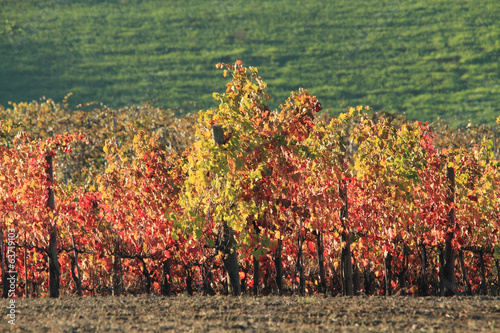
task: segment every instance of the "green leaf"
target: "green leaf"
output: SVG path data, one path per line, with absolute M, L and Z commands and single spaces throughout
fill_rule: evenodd
M 202 237 L 202 230 L 200 229 L 196 229 L 195 232 L 195 239 L 198 240 Z
M 494 256 L 495 260 L 500 260 L 500 244 L 495 244 L 494 249 Z

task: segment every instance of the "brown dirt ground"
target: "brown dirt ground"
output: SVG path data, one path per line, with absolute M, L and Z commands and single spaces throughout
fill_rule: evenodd
M 341 332 L 365 332 L 369 331 L 384 332 L 500 332 L 500 297 L 458 297 L 448 298 L 428 297 L 424 298 L 412 297 L 290 297 L 267 296 L 263 297 L 187 296 L 165 297 L 144 295 L 140 296 L 65 298 L 56 299 L 16 299 L 17 309 L 15 327 L 8 323 L 7 310 L 9 300 L 1 299 L 1 307 L 5 313 L 0 323 L 0 331 L 39 332 L 171 332 Z

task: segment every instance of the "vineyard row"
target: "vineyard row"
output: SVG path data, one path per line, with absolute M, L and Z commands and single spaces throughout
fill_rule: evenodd
M 347 295 L 368 294 L 456 295 L 461 294 L 499 294 L 500 262 L 500 176 L 496 142 L 487 137 L 472 147 L 436 147 L 436 136 L 429 125 L 418 122 L 399 123 L 390 117 L 373 117 L 367 114 L 368 108 L 353 108 L 329 121 L 317 119 L 321 104 L 303 88 L 296 92 L 275 111 L 267 107 L 266 85 L 256 69 L 238 63 L 218 66 L 232 77 L 224 93 L 213 95 L 220 103 L 217 108 L 200 112 L 196 127 L 175 126 L 171 129 L 188 128 L 197 132 L 178 136 L 196 138 L 183 151 L 177 151 L 166 144 L 165 136 L 173 140 L 177 132 L 161 133 L 148 131 L 134 123 L 124 128 L 123 141 L 108 138 L 103 146 L 103 168 L 77 173 L 83 162 L 82 154 L 71 152 L 91 144 L 91 133 L 59 134 L 33 140 L 27 132 L 12 133 L 13 122 L 0 122 L 0 212 L 2 255 L 2 280 L 5 296 L 8 288 L 9 264 L 7 230 L 16 232 L 15 268 L 19 291 L 26 295 L 58 297 L 61 292 L 85 295 L 154 292 L 166 295 L 182 293 L 283 294 L 327 293 Z

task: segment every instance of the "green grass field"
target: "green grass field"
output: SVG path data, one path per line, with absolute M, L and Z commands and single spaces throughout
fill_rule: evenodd
M 269 106 L 275 108 L 287 98 L 291 91 L 303 87 L 319 98 L 325 109 L 338 114 L 345 106 L 370 105 L 376 110 L 403 113 L 410 119 L 434 120 L 440 117 L 455 125 L 470 120 L 475 123 L 493 123 L 500 112 L 500 3 L 496 0 L 473 1 L 465 0 L 373 0 L 241 1 L 161 0 L 141 1 L 0 0 L 0 104 L 38 99 L 44 96 L 60 101 L 69 91 L 75 94 L 70 100 L 74 104 L 96 100 L 116 108 L 146 100 L 157 100 L 157 105 L 192 111 L 217 106 L 212 97 L 213 91 L 223 91 L 226 80 L 214 66 L 219 62 L 233 62 L 240 58 L 245 65 L 256 66 L 268 85 L 272 99 Z

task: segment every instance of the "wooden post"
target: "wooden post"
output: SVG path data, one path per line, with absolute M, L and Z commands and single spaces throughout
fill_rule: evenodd
M 427 259 L 426 246 L 422 242 L 421 247 L 421 274 L 419 288 L 419 292 L 420 296 L 428 296 L 428 285 L 426 273 L 427 267 Z
M 444 280 L 440 283 L 442 287 L 441 292 L 441 296 L 451 296 L 456 295 L 454 270 L 455 266 L 455 254 L 451 244 L 454 234 L 451 230 L 446 233 L 445 246 L 443 256 L 443 269 L 441 277 Z M 448 199 L 450 206 L 454 203 L 455 185 L 455 175 L 454 168 L 448 166 L 446 176 L 449 182 L 449 189 L 450 193 Z M 454 208 L 451 208 L 448 215 L 448 219 L 447 228 L 455 228 L 456 224 L 455 219 L 455 212 Z
M 162 295 L 166 296 L 170 296 L 171 294 L 171 259 L 170 257 L 163 261 L 163 273 L 161 291 L 162 291 Z
M 341 180 L 339 188 L 340 197 L 344 204 L 340 211 L 340 218 L 343 228 L 341 235 L 341 241 L 343 245 L 341 252 L 341 270 L 342 288 L 342 292 L 344 296 L 354 296 L 353 275 L 353 271 L 351 259 L 351 248 L 350 250 L 351 241 L 349 232 L 347 230 L 347 225 L 349 217 L 348 214 L 348 206 L 347 185 L 345 180 Z
M 113 287 L 112 292 L 113 296 L 120 296 L 123 290 L 122 269 L 120 251 L 120 245 L 119 241 L 116 241 L 114 255 L 112 256 L 113 276 Z
M 47 251 L 47 253 L 49 260 L 49 294 L 51 298 L 59 298 L 60 278 L 60 265 L 58 261 L 57 240 L 57 228 L 56 224 L 51 221 L 49 223 L 50 227 L 48 232 L 50 233 L 49 244 Z M 48 190 L 48 195 L 47 206 L 52 212 L 55 208 L 55 199 L 53 186 L 54 182 L 53 171 L 53 159 L 51 155 L 47 155 L 45 158 L 48 165 L 46 169 L 47 178 L 50 183 Z
M 48 166 L 45 170 L 47 176 L 47 180 L 51 183 L 48 189 L 48 194 L 47 207 L 53 210 L 55 207 L 55 198 L 53 186 L 54 181 L 53 172 L 53 158 L 50 154 L 45 156 L 46 162 Z
M 225 268 L 229 277 L 229 282 L 230 282 L 232 291 L 235 296 L 241 296 L 241 286 L 239 274 L 239 266 L 237 252 L 237 244 L 234 238 L 234 230 L 225 224 L 223 228 L 223 233 L 222 242 L 220 245 L 221 249 L 225 255 L 224 256 L 223 260 Z M 224 143 L 224 131 L 221 125 L 214 125 L 212 128 L 212 135 L 215 145 L 220 146 Z
M 188 295 L 192 296 L 194 292 L 192 285 L 193 281 L 190 269 L 186 266 L 185 268 L 186 272 L 186 288 Z
M 259 258 L 257 255 L 253 255 L 253 264 L 254 268 L 253 273 L 253 294 L 254 296 L 258 296 L 259 292 L 259 283 L 260 279 L 259 274 L 260 265 Z
M 350 247 L 351 243 L 350 234 L 348 228 L 349 217 L 348 212 L 348 193 L 347 182 L 345 179 L 341 179 L 339 185 L 339 196 L 343 203 L 343 205 L 340 210 L 340 219 L 342 227 L 341 238 L 342 249 L 341 252 L 340 268 L 341 270 L 340 274 L 342 282 L 342 292 L 344 296 L 354 296 L 353 273 L 351 249 Z M 348 172 L 347 167 L 345 167 L 347 156 L 347 150 L 344 143 L 340 142 L 341 155 L 340 160 L 342 167 L 342 172 L 344 175 Z
M 278 295 L 281 296 L 283 295 L 283 291 L 282 272 L 282 260 L 281 255 L 282 257 L 282 240 L 278 238 L 278 245 L 276 249 L 275 256 L 276 277 L 276 282 L 278 289 Z
M 224 142 L 224 130 L 221 125 L 213 125 L 212 128 L 212 137 L 215 145 L 219 146 L 223 144 Z
M 384 278 L 385 284 L 384 295 L 389 296 L 393 295 L 392 294 L 392 283 L 391 285 L 392 279 L 392 256 L 389 252 L 385 255 L 384 262 Z
M 319 266 L 320 282 L 318 285 L 318 289 L 319 293 L 323 293 L 326 294 L 326 290 L 327 288 L 326 284 L 326 280 L 324 264 L 324 258 L 323 254 L 324 250 L 323 243 L 323 236 L 322 232 L 318 230 L 316 234 L 317 248 L 318 262 Z

